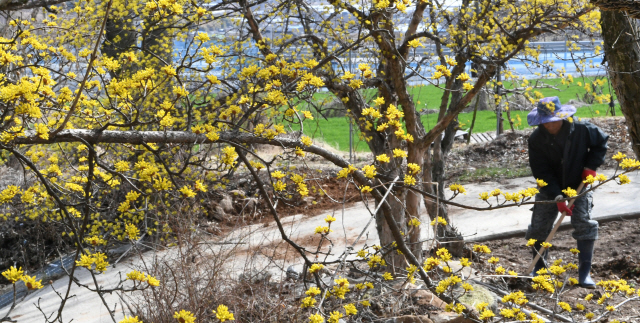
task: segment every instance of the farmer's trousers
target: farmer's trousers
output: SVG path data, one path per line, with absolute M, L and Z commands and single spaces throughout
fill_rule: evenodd
M 576 200 L 574 204 L 575 206 L 572 212 L 571 223 L 574 229 L 572 236 L 577 240 L 594 240 L 598 239 L 598 222 L 591 219 L 591 213 L 593 205 L 593 201 L 592 192 L 589 192 Z M 556 203 L 551 203 L 547 204 L 535 204 L 532 210 L 532 218 L 525 237 L 527 239 L 535 239 L 539 242 L 545 241 L 552 229 L 559 214 Z M 553 200 L 553 197 L 549 197 L 543 193 L 538 193 L 535 197 L 535 201 L 544 201 Z

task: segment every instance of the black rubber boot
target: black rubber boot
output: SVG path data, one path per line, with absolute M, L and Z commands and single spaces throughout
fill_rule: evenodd
M 533 277 L 537 276 L 537 272 L 541 269 L 546 267 L 545 263 L 548 257 L 548 248 L 541 256 L 536 263 L 533 270 L 529 275 Z M 536 256 L 541 248 L 541 243 L 536 243 L 532 252 L 533 254 L 533 258 L 534 260 Z
M 591 267 L 595 240 L 577 240 L 577 249 L 580 251 L 578 255 L 579 257 L 579 266 L 578 270 L 579 276 L 579 285 L 584 288 L 591 289 L 595 289 L 596 285 L 594 281 L 591 279 L 590 274 Z

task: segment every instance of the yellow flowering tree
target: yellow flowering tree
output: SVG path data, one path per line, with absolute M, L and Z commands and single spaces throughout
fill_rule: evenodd
M 3 117 L 0 133 L 1 149 L 19 160 L 40 181 L 30 194 L 61 210 L 53 218 L 88 219 L 92 206 L 108 192 L 133 190 L 143 194 L 142 198 L 119 205 L 120 222 L 109 229 L 120 239 L 124 238 L 126 224 L 149 220 L 147 204 L 165 194 L 187 201 L 206 191 L 191 184 L 198 178 L 209 181 L 215 188 L 224 185 L 225 176 L 241 166 L 250 166 L 245 145 L 264 144 L 283 146 L 302 157 L 306 151 L 316 154 L 341 167 L 349 167 L 349 162 L 314 145 L 306 135 L 287 140 L 276 137 L 285 133 L 285 123 L 299 123 L 314 116 L 308 111 L 298 111 L 297 102 L 312 101 L 312 94 L 323 86 L 340 99 L 374 155 L 380 157 L 364 170 L 349 173 L 359 185 L 375 188 L 370 193 L 380 202 L 384 192 L 376 180 L 389 181 L 397 176 L 404 182 L 392 192 L 399 198 L 390 200 L 380 209 L 379 231 L 383 246 L 400 239 L 412 217 L 419 216 L 419 204 L 423 196 L 410 188 L 444 196 L 443 167 L 456 125 L 456 116 L 495 74 L 497 66 L 520 54 L 536 59 L 540 53 L 528 43 L 545 32 L 574 28 L 592 31 L 594 7 L 586 3 L 525 2 L 518 7 L 497 1 L 485 1 L 475 6 L 464 1 L 456 14 L 435 3 L 376 2 L 369 6 L 333 1 L 323 14 L 340 7 L 350 17 L 303 25 L 304 35 L 280 34 L 280 38 L 266 38 L 262 29 L 279 27 L 267 23 L 269 15 L 282 15 L 283 10 L 254 13 L 251 4 L 243 2 L 213 5 L 175 1 L 165 2 L 80 1 L 33 20 L 13 19 L 2 37 L 2 87 Z M 443 89 L 438 124 L 427 130 L 417 116 L 418 108 L 410 94 L 406 76 L 423 77 L 415 68 L 422 68 L 415 51 L 427 44 L 433 45 L 434 75 L 427 79 Z M 214 41 L 197 28 L 229 16 L 241 27 L 236 36 Z M 287 186 L 285 180 L 275 180 L 272 188 L 286 196 L 287 189 L 295 189 L 301 197 L 308 191 L 303 181 Z M 375 58 L 348 71 L 341 63 L 348 54 Z M 377 98 L 372 107 L 360 91 L 365 88 L 377 89 Z M 302 17 L 311 13 L 296 3 L 282 3 Z M 47 147 L 56 157 L 48 160 L 37 156 L 36 147 Z M 470 79 L 464 68 L 470 61 L 476 65 L 477 79 Z M 71 234 L 85 236 L 85 229 L 70 224 Z M 421 231 L 416 227 L 407 242 L 418 242 Z M 65 205 L 87 204 L 87 210 L 72 210 Z M 404 19 L 409 21 L 401 35 L 395 33 Z M 429 211 L 435 215 L 433 198 L 426 199 Z M 70 153 L 81 163 L 79 167 L 66 158 Z M 413 254 L 419 255 L 420 245 L 413 243 Z M 98 229 L 98 219 L 93 219 L 92 231 Z M 406 163 L 413 165 L 412 169 L 397 167 Z M 51 31 L 43 34 L 35 32 L 41 28 Z M 391 212 L 399 206 L 407 212 Z M 198 169 L 210 170 L 205 177 Z
M 364 179 L 356 172 L 348 172 L 359 185 L 374 187 L 374 178 L 389 182 L 397 177 L 405 180 L 394 191 L 395 199 L 387 201 L 379 211 L 379 235 L 383 246 L 401 239 L 412 216 L 418 216 L 420 200 L 426 195 L 412 191 L 409 187 L 419 188 L 430 195 L 425 201 L 431 217 L 439 214 L 447 219 L 446 207 L 434 203 L 434 195 L 444 199 L 444 160 L 451 146 L 457 125 L 456 117 L 486 83 L 496 76 L 497 68 L 519 54 L 536 61 L 540 54 L 539 49 L 530 45 L 530 41 L 547 32 L 560 32 L 570 28 L 589 35 L 599 30 L 596 8 L 587 2 L 549 2 L 525 1 L 517 5 L 501 1 L 463 2 L 458 12 L 450 12 L 443 5 L 429 1 L 419 1 L 414 4 L 410 1 L 375 1 L 365 5 L 342 1 L 333 1 L 320 13 L 332 18 L 321 22 L 301 23 L 304 33 L 300 36 L 271 40 L 261 31 L 269 25 L 261 22 L 266 16 L 254 16 L 250 9 L 244 13 L 249 33 L 264 57 L 290 51 L 306 53 L 299 57 L 313 62 L 313 72 L 333 95 L 342 102 L 351 120 L 375 157 L 372 164 L 363 169 Z M 431 129 L 425 128 L 418 116 L 419 107 L 410 94 L 408 81 L 411 76 L 433 84 L 442 89 L 438 123 Z M 412 254 L 420 255 L 420 229 L 411 230 L 407 240 L 412 243 Z M 445 239 L 459 238 L 449 225 L 439 227 L 438 235 Z M 304 7 L 288 4 L 287 8 L 303 17 L 311 15 Z M 477 78 L 473 81 L 465 71 L 466 63 L 474 63 Z M 376 89 L 376 98 L 371 105 L 362 89 Z M 433 53 L 425 52 L 426 58 L 420 59 L 416 51 L 429 43 Z M 385 190 L 380 186 L 371 193 L 380 203 Z M 408 176 L 404 163 L 416 165 L 420 170 Z M 347 12 L 348 18 L 334 18 L 331 14 L 335 9 Z M 349 164 L 331 157 L 330 161 L 346 169 Z M 357 68 L 346 58 L 351 56 L 360 58 Z M 401 263 L 403 256 L 397 255 L 394 263 Z M 297 18 L 281 17 L 293 23 Z M 434 71 L 426 76 L 422 69 Z M 320 114 L 323 108 L 315 107 Z
M 288 239 L 274 205 L 308 196 L 310 183 L 304 174 L 282 172 L 274 165 L 278 157 L 302 160 L 311 153 L 342 169 L 337 175 L 356 184 L 362 194 L 372 194 L 380 208 L 375 216 L 381 244 L 367 260 L 370 267 L 389 266 L 405 268 L 411 281 L 417 277 L 430 282 L 425 270 L 451 259 L 444 251 L 425 265 L 421 262 L 420 202 L 424 198 L 440 237 L 451 229 L 446 212 L 433 202 L 435 198 L 445 201 L 444 158 L 450 149 L 458 115 L 485 84 L 496 76 L 498 66 L 519 55 L 537 61 L 540 51 L 528 43 L 546 32 L 561 32 L 569 28 L 588 33 L 597 30 L 598 11 L 586 1 L 523 1 L 517 5 L 500 0 L 463 1 L 456 12 L 432 1 L 375 1 L 361 4 L 340 0 L 331 1 L 319 10 L 303 2 L 281 1 L 163 1 L 76 0 L 57 7 L 56 0 L 42 2 L 42 12 L 28 19 L 20 19 L 19 10 L 33 8 L 27 3 L 3 2 L 0 8 L 8 19 L 0 34 L 0 151 L 3 158 L 12 157 L 28 175 L 29 182 L 21 186 L 13 185 L 0 192 L 3 220 L 21 222 L 33 221 L 61 223 L 67 240 L 76 249 L 72 273 L 80 266 L 96 275 L 108 270 L 107 248 L 120 241 L 132 243 L 147 236 L 158 237 L 159 243 L 173 243 L 172 232 L 185 214 L 205 212 L 202 202 L 210 191 L 223 189 L 238 171 L 251 175 L 284 240 L 294 245 L 320 286 L 317 272 L 323 268 L 309 260 L 309 252 Z M 326 113 L 313 96 L 322 87 L 338 99 L 374 155 L 370 163 L 359 168 L 305 136 L 304 122 Z M 428 130 L 419 119 L 419 107 L 409 92 L 409 77 L 432 83 L 442 90 L 437 124 Z M 156 278 L 135 271 L 126 277 L 137 287 L 152 288 L 160 284 Z M 206 30 L 224 19 L 236 24 L 227 35 L 213 39 Z M 255 145 L 279 146 L 284 152 L 269 161 L 256 154 Z M 338 278 L 329 293 L 340 298 L 350 291 L 348 281 Z M 532 197 L 532 190 L 504 196 L 515 203 Z M 233 316 L 221 307 L 214 314 L 221 320 L 231 320 Z M 195 320 L 190 311 L 175 312 L 176 319 Z M 473 80 L 464 69 L 468 62 L 474 64 L 477 77 Z M 461 281 L 449 276 L 440 289 L 452 287 Z M 466 193 L 462 186 L 455 184 L 448 188 L 456 195 Z M 315 230 L 324 238 L 332 232 L 330 225 Z M 40 283 L 30 276 L 24 276 L 28 286 L 38 288 Z M 346 305 L 345 315 L 357 315 L 356 305 Z M 304 306 L 313 307 L 317 295 L 313 291 Z M 349 68 L 348 56 L 355 56 L 358 68 Z M 301 33 L 288 32 L 291 24 L 300 24 Z M 483 200 L 500 196 L 500 191 L 482 196 Z M 367 99 L 367 90 L 375 90 L 375 97 Z M 325 319 L 317 313 L 311 317 L 318 322 Z M 274 37 L 264 31 L 279 28 Z M 392 183 L 391 198 L 383 198 Z M 18 277 L 15 267 L 8 277 Z M 630 160 L 623 165 L 638 168 Z

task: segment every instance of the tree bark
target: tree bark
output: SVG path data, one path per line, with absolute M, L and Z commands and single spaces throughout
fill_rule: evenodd
M 421 195 L 412 191 L 407 191 L 405 200 L 407 215 L 409 215 L 405 220 L 405 225 L 407 225 L 409 240 L 408 238 L 409 248 L 418 260 L 422 263 L 422 249 L 423 251 L 421 240 L 422 239 L 420 226 L 415 227 L 411 227 L 406 224 L 410 221 L 412 217 L 422 221 L 421 216 L 422 213 L 420 207 L 420 203 L 422 199 Z M 424 153 L 423 149 L 416 148 L 409 151 L 407 162 L 419 165 L 423 168 L 422 172 L 429 172 L 429 169 L 425 167 L 424 160 Z M 419 178 L 419 173 L 415 176 Z
M 618 0 L 592 0 L 591 3 L 599 7 L 602 12 L 609 11 L 622 12 L 626 12 L 630 18 L 640 19 L 640 2 L 636 1 Z
M 602 33 L 604 44 L 605 59 L 608 63 L 608 71 L 610 79 L 625 118 L 635 155 L 640 159 L 640 44 L 637 40 L 639 35 L 637 21 L 621 11 L 602 11 L 601 18 Z
M 402 232 L 407 233 L 406 220 L 403 202 L 405 200 L 406 192 L 402 192 L 398 190 L 394 192 L 387 197 L 386 202 L 391 207 L 387 208 L 381 208 L 376 215 L 376 220 L 377 232 L 379 233 L 380 245 L 384 247 L 393 244 L 396 240 L 393 235 L 393 233 L 385 219 L 389 219 L 388 214 L 394 219 L 401 231 Z M 405 257 L 393 249 L 385 258 L 388 268 L 405 268 Z M 417 257 L 422 253 L 415 253 L 412 249 L 412 253 Z M 380 200 L 376 199 L 376 203 L 380 203 Z
M 470 143 L 471 138 L 476 119 L 478 108 L 479 98 L 476 99 L 474 106 L 473 115 L 469 130 L 468 129 L 467 145 L 471 144 Z
M 425 175 L 430 169 L 430 174 L 423 178 L 424 186 L 424 190 L 432 194 L 439 196 L 442 201 L 446 198 L 444 194 L 445 188 L 446 171 L 445 167 L 446 157 L 452 147 L 454 141 L 456 130 L 459 124 L 456 117 L 446 128 L 443 137 L 436 139 L 433 146 L 433 154 L 425 159 Z M 448 209 L 446 205 L 442 203 L 438 204 L 431 199 L 425 198 L 424 200 L 429 216 L 432 220 L 441 217 L 447 221 L 447 225 L 438 225 L 435 233 L 436 237 L 439 242 L 447 242 L 446 248 L 454 255 L 461 256 L 464 245 L 463 238 L 451 224 L 451 220 L 448 216 Z M 453 88 L 449 105 L 449 110 L 456 108 L 462 97 L 461 91 L 462 87 L 462 83 L 457 80 L 453 83 Z M 434 183 L 438 187 L 437 192 L 434 188 Z
M 511 112 L 510 108 L 506 110 L 507 115 L 507 119 L 510 125 L 511 131 L 514 132 L 515 132 L 514 125 L 514 123 L 511 117 L 510 110 Z
M 109 57 L 117 60 L 121 54 L 131 50 L 136 44 L 136 35 L 132 19 L 130 23 L 127 19 L 131 17 L 126 17 L 124 18 L 109 18 L 106 23 L 105 30 L 105 39 L 101 48 L 102 53 Z M 117 72 L 112 74 L 113 78 L 117 73 Z

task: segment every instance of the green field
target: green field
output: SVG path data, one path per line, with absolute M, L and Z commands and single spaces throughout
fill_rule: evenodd
M 347 118 L 343 117 L 329 118 L 325 119 L 316 117 L 316 120 L 308 120 L 304 122 L 304 133 L 312 138 L 322 140 L 333 147 L 343 151 L 348 151 L 349 145 L 349 124 Z M 575 79 L 573 85 L 562 85 L 559 79 L 545 79 L 544 83 L 555 87 L 558 89 L 548 88 L 536 89 L 545 96 L 558 96 L 563 104 L 572 99 L 576 99 L 578 95 L 584 95 L 585 89 L 575 83 L 586 81 L 581 79 Z M 424 109 L 437 109 L 440 103 L 442 91 L 434 86 L 414 86 L 409 89 L 419 110 Z M 473 131 L 475 133 L 479 132 L 496 131 L 496 114 L 491 111 L 478 111 Z M 579 108 L 575 116 L 581 118 L 602 117 L 608 115 L 608 104 L 595 104 Z M 518 124 L 517 129 L 523 129 L 528 128 L 526 120 L 527 111 L 521 111 L 511 110 L 511 118 Z M 437 123 L 437 114 L 421 115 L 421 119 L 427 131 Z M 354 144 L 356 151 L 365 152 L 369 151 L 368 147 L 365 142 L 359 139 L 359 134 L 354 128 Z M 473 112 L 459 114 L 459 121 L 463 130 L 468 129 L 472 119 Z M 332 100 L 332 94 L 324 92 L 315 94 L 314 98 L 318 104 Z M 367 98 L 375 98 L 375 90 L 367 90 L 362 94 Z M 504 130 L 509 130 L 510 126 L 505 112 Z M 608 83 L 603 85 L 603 93 L 609 94 Z M 622 115 L 620 107 L 616 105 L 616 116 Z M 301 103 L 300 110 L 310 109 Z M 511 84 L 504 83 L 505 88 L 512 88 Z M 300 129 L 297 125 L 291 125 L 294 130 Z M 516 120 L 519 115 L 521 121 Z

